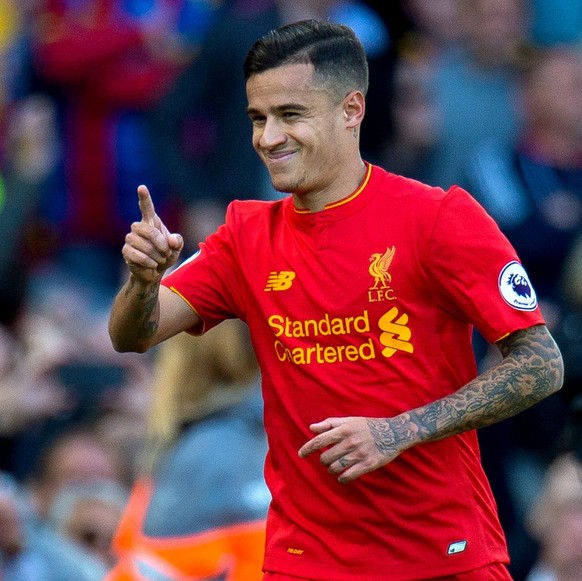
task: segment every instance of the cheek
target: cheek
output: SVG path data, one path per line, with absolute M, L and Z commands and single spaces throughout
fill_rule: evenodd
M 255 150 L 258 150 L 260 137 L 255 130 L 254 132 L 253 130 L 252 139 L 252 145 Z

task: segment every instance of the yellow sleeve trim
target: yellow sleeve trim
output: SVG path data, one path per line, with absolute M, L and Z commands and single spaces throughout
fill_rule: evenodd
M 203 335 L 206 331 L 206 327 L 205 322 L 201 315 L 191 303 L 173 286 L 169 286 L 170 290 L 177 294 L 180 298 L 186 302 L 186 303 L 194 312 L 199 318 L 201 322 L 201 330 L 196 332 L 192 331 L 188 331 L 188 333 L 195 336 L 199 336 Z

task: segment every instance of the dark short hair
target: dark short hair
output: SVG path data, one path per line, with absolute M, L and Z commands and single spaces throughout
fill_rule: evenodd
M 312 19 L 297 22 L 283 26 L 269 32 L 254 43 L 247 54 L 243 67 L 245 80 L 256 74 L 284 65 L 293 64 L 312 64 L 317 78 L 330 85 L 332 89 L 343 96 L 354 89 L 366 94 L 368 87 L 368 65 L 364 48 L 352 29 L 345 25 Z

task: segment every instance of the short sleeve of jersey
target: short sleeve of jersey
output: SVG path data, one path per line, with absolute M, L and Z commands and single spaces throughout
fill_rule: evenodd
M 232 204 L 227 211 L 226 223 L 219 227 L 217 231 L 200 244 L 200 249 L 162 280 L 162 284 L 180 295 L 197 313 L 202 318 L 203 324 L 202 334 L 227 318 L 240 318 L 244 320 L 242 293 L 244 287 L 231 230 L 232 214 Z
M 455 186 L 448 191 L 442 203 L 429 244 L 429 256 L 427 268 L 430 278 L 437 286 L 444 308 L 475 325 L 488 341 L 495 342 L 515 331 L 544 323 L 534 291 L 514 249 L 492 218 L 486 212 L 465 190 Z

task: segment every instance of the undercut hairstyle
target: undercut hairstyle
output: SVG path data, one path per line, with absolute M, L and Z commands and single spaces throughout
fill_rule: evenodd
M 327 85 L 342 100 L 350 91 L 359 90 L 365 95 L 368 88 L 368 65 L 365 50 L 353 30 L 345 25 L 312 19 L 297 22 L 283 26 L 269 32 L 254 43 L 247 54 L 243 67 L 245 80 L 252 76 L 280 66 L 292 64 L 313 64 L 315 80 Z

